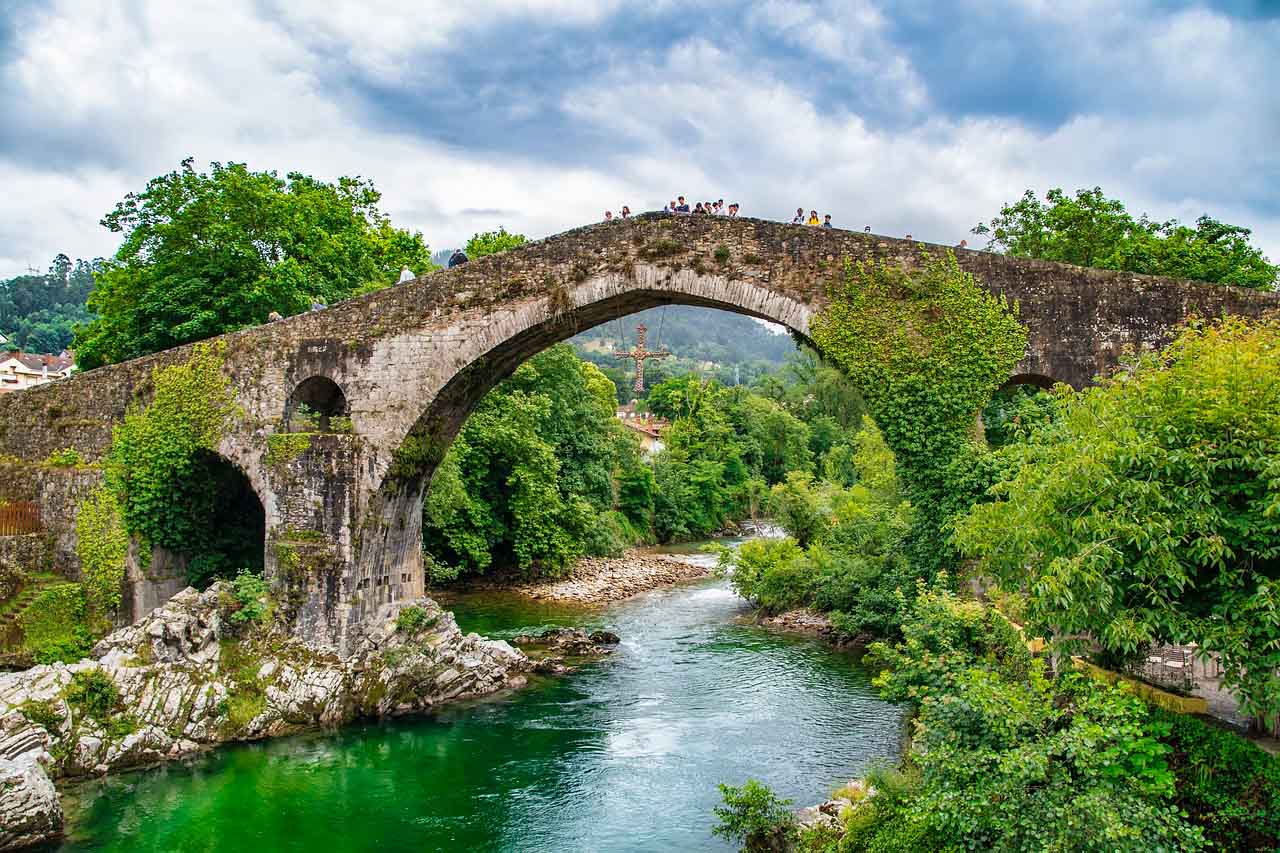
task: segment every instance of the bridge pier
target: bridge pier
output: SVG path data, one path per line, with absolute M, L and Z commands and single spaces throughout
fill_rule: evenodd
M 264 560 L 265 575 L 295 635 L 344 651 L 353 622 L 349 615 L 356 585 L 356 550 L 352 533 L 358 522 L 360 510 L 359 471 L 368 451 L 355 435 L 291 433 L 289 440 L 297 443 L 264 458 L 271 495 L 267 508 L 267 525 Z

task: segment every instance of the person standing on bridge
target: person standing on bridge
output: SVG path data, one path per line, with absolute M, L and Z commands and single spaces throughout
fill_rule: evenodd
M 729 210 L 728 215 L 731 218 L 736 218 L 738 215 L 739 207 L 739 203 L 730 203 L 728 210 Z
M 683 196 L 682 195 L 677 197 L 679 203 L 674 212 L 686 214 L 690 213 L 690 209 Z
M 830 214 L 826 214 L 823 221 L 822 226 L 824 228 L 833 228 Z
M 816 210 L 811 210 L 808 220 L 806 222 L 807 225 L 812 226 L 820 226 L 820 221 Z
M 803 208 L 798 208 L 795 216 L 792 221 L 792 225 L 799 225 L 804 224 L 805 219 L 804 217 Z
M 623 205 L 621 209 L 621 219 L 630 219 L 630 213 L 629 206 Z
M 462 250 L 463 249 L 456 249 L 450 257 L 446 266 L 450 269 L 460 266 L 468 262 L 468 258 Z

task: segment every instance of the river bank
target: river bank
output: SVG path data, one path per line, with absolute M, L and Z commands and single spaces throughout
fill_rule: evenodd
M 533 600 L 598 605 L 621 601 L 643 592 L 673 584 L 707 577 L 711 572 L 709 566 L 681 557 L 656 552 L 651 549 L 633 548 L 618 557 L 585 557 L 576 562 L 567 575 L 561 578 L 531 581 L 514 572 L 501 572 L 452 584 L 442 588 L 446 596 L 496 590 L 523 596 Z
M 565 672 L 561 651 L 571 644 L 576 658 L 605 652 L 617 637 L 556 635 L 532 659 L 506 642 L 462 633 L 451 615 L 429 598 L 386 607 L 354 653 L 344 658 L 328 650 L 315 649 L 269 629 L 236 625 L 227 608 L 231 593 L 223 583 L 202 592 L 188 588 L 138 623 L 115 632 L 94 646 L 94 657 L 74 664 L 54 663 L 0 676 L 0 850 L 20 848 L 58 836 L 64 817 L 54 781 L 126 770 L 183 758 L 224 743 L 277 737 L 315 728 L 331 728 L 359 718 L 382 718 L 422 712 L 443 704 L 524 686 L 530 671 Z M 536 646 L 542 638 L 525 638 Z

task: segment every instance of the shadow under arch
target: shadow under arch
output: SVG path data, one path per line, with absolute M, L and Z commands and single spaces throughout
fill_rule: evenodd
M 145 559 L 132 547 L 127 561 L 125 586 L 121 612 L 135 622 L 189 585 L 203 587 L 219 577 L 231 577 L 242 568 L 262 574 L 266 555 L 266 511 L 258 492 L 247 473 L 229 457 L 211 450 L 199 450 L 184 478 L 179 500 L 170 508 L 180 529 L 187 531 L 180 542 L 152 543 Z
M 1061 381 L 1044 375 L 1035 373 L 1020 373 L 1012 376 L 1003 383 L 998 390 L 1005 390 L 1017 386 L 1033 386 L 1046 391 L 1050 390 Z
M 582 331 L 649 308 L 672 304 L 712 308 L 750 316 L 781 325 L 796 337 L 809 342 L 808 329 L 815 308 L 761 284 L 690 271 L 635 271 L 649 286 L 628 285 L 613 273 L 589 280 L 566 292 L 541 300 L 539 310 L 529 312 L 517 323 L 494 323 L 499 331 L 474 342 L 456 370 L 423 407 L 420 415 L 402 439 L 365 511 L 360 525 L 353 621 L 362 620 L 382 604 L 423 594 L 421 507 L 432 475 L 478 401 L 531 356 Z
M 192 545 L 192 551 L 186 554 L 188 579 L 198 585 L 218 577 L 230 577 L 243 568 L 261 574 L 265 563 L 266 515 L 264 506 L 247 473 L 231 460 L 217 452 L 201 450 L 193 461 L 191 476 L 195 500 L 186 508 L 206 535 Z
M 349 416 L 350 409 L 345 393 L 338 383 L 325 375 L 311 375 L 299 382 L 290 394 L 285 407 L 284 421 L 290 431 L 330 431 L 332 418 Z M 304 425 L 315 429 L 303 429 Z

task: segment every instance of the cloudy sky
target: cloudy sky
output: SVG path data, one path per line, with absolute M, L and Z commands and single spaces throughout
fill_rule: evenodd
M 251 168 L 373 178 L 395 223 L 422 231 L 437 250 L 499 225 L 539 237 L 599 218 L 605 208 L 653 209 L 676 195 L 738 200 L 745 214 L 784 219 L 798 206 L 832 213 L 837 225 L 951 243 L 1027 188 L 1100 186 L 1138 212 L 1190 221 L 1203 212 L 1250 227 L 1273 261 L 1280 251 L 1280 0 L 954 0 L 946 5 L 894 0 L 743 2 L 736 0 L 441 0 L 138 2 L 5 0 L 0 28 L 0 276 L 46 265 L 56 251 L 87 257 L 112 253 L 116 241 L 97 221 L 123 196 L 184 159 L 248 162 Z

